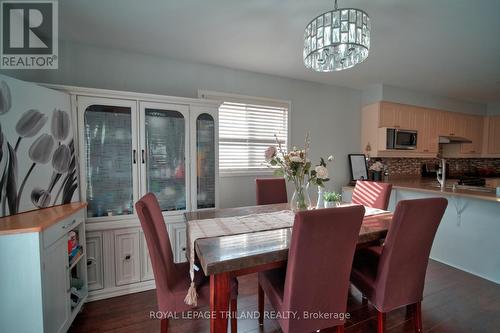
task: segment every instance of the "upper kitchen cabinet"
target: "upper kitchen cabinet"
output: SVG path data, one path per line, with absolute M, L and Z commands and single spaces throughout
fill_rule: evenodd
M 452 136 L 468 138 L 472 143 L 454 145 L 451 157 L 477 157 L 487 154 L 500 154 L 500 127 L 498 117 L 489 117 L 487 123 L 483 124 L 484 117 L 412 106 L 389 102 L 380 102 L 364 106 L 362 112 L 362 151 L 373 157 L 435 157 L 439 150 L 439 136 Z M 386 128 L 392 128 L 417 131 L 417 148 L 413 150 L 399 150 L 386 148 L 387 133 Z
M 480 116 L 468 115 L 463 116 L 465 122 L 465 126 L 464 137 L 471 140 L 473 143 L 465 143 L 461 145 L 461 153 L 469 155 L 477 155 L 481 154 L 482 150 L 483 138 L 483 117 Z
M 386 102 L 381 102 L 380 105 L 379 123 L 379 127 L 384 127 L 401 129 L 416 130 L 417 128 L 417 116 L 418 112 L 417 108 L 411 106 L 394 103 Z
M 485 118 L 484 124 L 485 128 L 484 143 L 483 147 L 485 155 L 491 156 L 498 157 L 500 156 L 500 116 L 490 116 Z

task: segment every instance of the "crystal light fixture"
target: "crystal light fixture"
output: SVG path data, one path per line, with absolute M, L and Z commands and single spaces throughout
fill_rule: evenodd
M 310 69 L 320 72 L 325 72 L 338 71 L 350 68 L 362 62 L 368 57 L 370 45 L 370 19 L 366 12 L 359 9 L 349 8 L 343 8 L 339 9 L 335 0 L 334 10 L 325 13 L 313 19 L 306 27 L 304 37 L 304 45 L 303 58 L 305 66 Z

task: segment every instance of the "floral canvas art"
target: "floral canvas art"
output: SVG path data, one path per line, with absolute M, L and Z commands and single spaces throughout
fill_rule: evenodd
M 0 216 L 11 215 L 31 210 L 77 201 L 79 196 L 78 192 L 77 165 L 70 109 L 70 99 L 68 95 L 60 92 L 0 75 Z

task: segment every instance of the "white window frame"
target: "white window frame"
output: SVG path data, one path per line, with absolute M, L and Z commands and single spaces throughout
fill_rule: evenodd
M 227 100 L 235 102 L 250 104 L 261 104 L 266 105 L 266 103 L 273 104 L 284 104 L 288 106 L 287 117 L 287 147 L 284 147 L 288 150 L 290 145 L 291 131 L 291 101 L 278 99 L 245 95 L 221 92 L 199 89 L 198 92 L 198 97 L 203 99 L 216 100 L 222 103 Z M 219 169 L 219 176 L 222 177 L 247 176 L 260 176 L 258 175 L 269 176 L 274 174 L 272 169 L 261 168 L 263 169 L 249 170 L 228 170 L 224 171 Z M 264 155 L 263 160 L 264 162 Z

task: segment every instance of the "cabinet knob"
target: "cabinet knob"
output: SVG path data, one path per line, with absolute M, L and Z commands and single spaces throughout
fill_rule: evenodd
M 182 251 L 186 251 L 186 247 L 182 247 L 181 251 L 182 249 Z
M 124 260 L 130 260 L 131 259 L 131 255 L 129 254 L 125 256 Z

